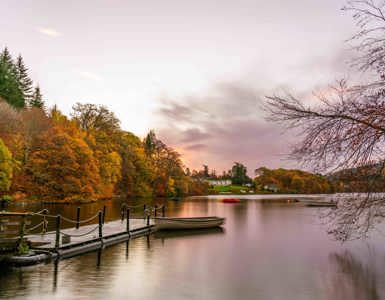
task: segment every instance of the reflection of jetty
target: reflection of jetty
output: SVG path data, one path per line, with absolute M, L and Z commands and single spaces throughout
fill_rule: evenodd
M 125 241 L 137 237 L 149 234 L 154 230 L 153 222 L 150 216 L 165 215 L 165 206 L 146 207 L 146 205 L 132 206 L 123 205 L 121 211 L 121 219 L 109 222 L 104 222 L 105 208 L 90 218 L 85 220 L 80 220 L 80 208 L 78 208 L 76 221 L 59 215 L 51 215 L 45 210 L 35 213 L 24 213 L 0 212 L 0 251 L 7 252 L 0 256 L 0 261 L 8 265 L 22 266 L 35 264 L 55 258 L 66 258 L 81 254 Z M 143 210 L 143 218 L 130 218 L 130 210 L 139 209 Z M 48 226 L 48 222 L 54 222 L 55 226 L 55 231 L 47 231 Z M 61 225 L 65 222 L 72 224 L 72 228 L 63 229 Z M 31 222 L 31 218 L 40 220 L 35 226 Z M 86 224 L 98 220 L 97 224 Z M 16 250 L 19 254 L 15 255 Z M 14 237 L 17 233 L 18 237 Z

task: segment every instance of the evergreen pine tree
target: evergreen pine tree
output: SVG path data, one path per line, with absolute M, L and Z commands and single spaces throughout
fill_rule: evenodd
M 20 88 L 23 94 L 24 101 L 25 103 L 29 103 L 32 97 L 33 86 L 32 85 L 33 83 L 28 74 L 28 70 L 25 66 L 23 59 L 21 55 L 19 55 L 16 62 L 16 70 L 17 78 L 19 85 Z
M 34 107 L 42 109 L 44 109 L 44 102 L 42 98 L 42 95 L 40 91 L 40 87 L 38 86 L 36 86 L 33 93 L 32 97 L 30 101 L 30 107 Z
M 5 48 L 0 54 L 0 96 L 6 100 L 9 104 L 17 108 L 21 108 L 25 107 L 25 102 L 23 97 L 23 93 L 19 85 L 17 78 L 17 72 L 16 67 L 13 62 L 12 58 L 7 48 Z

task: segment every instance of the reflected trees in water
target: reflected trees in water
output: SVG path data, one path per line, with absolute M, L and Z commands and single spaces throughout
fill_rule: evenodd
M 369 259 L 368 263 L 364 263 L 349 251 L 346 251 L 342 253 L 333 253 L 329 255 L 329 261 L 332 267 L 332 270 L 325 279 L 326 287 L 326 292 L 329 294 L 327 298 L 334 299 L 349 300 L 353 299 L 360 300 L 381 300 L 380 287 L 379 283 L 382 276 L 378 274 L 375 265 L 373 252 L 369 254 L 370 259 Z

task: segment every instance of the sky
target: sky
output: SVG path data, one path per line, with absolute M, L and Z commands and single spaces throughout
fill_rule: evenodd
M 356 30 L 351 14 L 341 11 L 344 0 L 239 0 L 235 1 L 203 0 L 188 1 L 180 0 L 84 0 L 80 1 L 32 0 L 0 0 L 0 48 L 7 46 L 14 55 L 22 54 L 35 83 L 39 83 L 48 107 L 55 104 L 67 115 L 75 102 L 103 104 L 110 108 L 122 122 L 122 128 L 143 137 L 150 129 L 154 129 L 158 137 L 181 153 L 184 163 L 192 169 L 200 169 L 203 163 L 219 173 L 230 168 L 235 161 L 244 163 L 250 171 L 260 166 L 298 168 L 298 163 L 286 159 L 291 147 L 300 140 L 299 136 L 280 125 L 267 122 L 261 108 L 266 95 L 288 92 L 306 100 L 314 90 L 323 89 L 337 79 L 350 76 L 347 58 L 352 54 L 346 41 Z

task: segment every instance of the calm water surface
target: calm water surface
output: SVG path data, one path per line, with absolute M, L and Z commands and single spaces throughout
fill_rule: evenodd
M 346 299 L 385 299 L 385 237 L 377 233 L 367 240 L 342 244 L 331 240 L 317 216 L 318 209 L 305 207 L 299 203 L 275 200 L 245 199 L 239 204 L 223 204 L 217 199 L 203 199 L 193 198 L 178 202 L 168 201 L 168 214 L 174 216 L 193 216 L 214 215 L 227 217 L 223 230 L 213 230 L 157 234 L 140 238 L 81 256 L 52 263 L 25 268 L 1 270 L 0 281 L 0 298 L 9 299 L 183 299 Z M 119 218 L 120 201 L 108 201 L 82 206 L 82 218 L 90 216 L 105 204 L 109 220 Z M 50 205 L 50 213 L 60 212 L 64 215 L 73 216 L 77 206 L 66 206 Z M 36 210 L 41 207 L 16 207 L 15 210 Z

